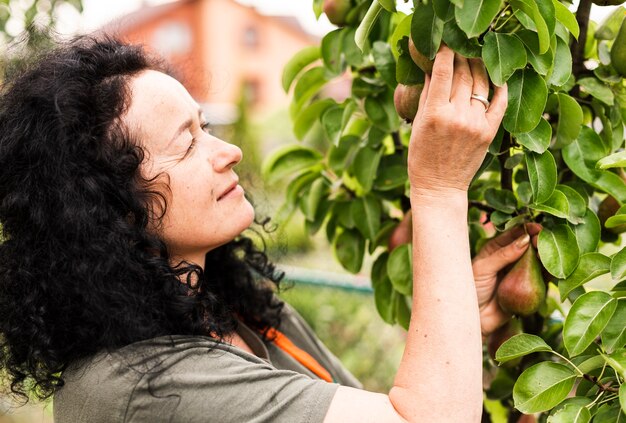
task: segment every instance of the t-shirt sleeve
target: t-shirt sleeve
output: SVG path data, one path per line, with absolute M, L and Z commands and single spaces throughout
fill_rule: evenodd
M 238 349 L 220 346 L 210 350 L 205 347 L 189 348 L 168 356 L 158 366 L 144 375 L 135 388 L 129 402 L 125 420 L 129 422 L 211 422 L 228 423 L 259 422 L 319 423 L 323 421 L 338 385 L 319 380 L 291 371 L 277 369 L 263 360 Z

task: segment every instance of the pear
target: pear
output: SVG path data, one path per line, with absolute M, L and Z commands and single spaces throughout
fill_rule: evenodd
M 524 253 L 509 272 L 503 278 L 497 288 L 496 294 L 498 303 L 505 311 L 521 316 L 527 316 L 536 312 L 545 300 L 546 292 L 546 285 L 543 278 L 540 264 L 533 246 L 529 245 L 528 249 Z
M 424 85 L 420 84 L 410 85 L 398 84 L 394 92 L 394 104 L 399 116 L 409 122 L 413 121 L 417 112 L 420 96 Z
M 618 201 L 613 197 L 609 195 L 599 205 L 597 214 L 603 229 L 605 228 L 605 223 L 608 218 L 614 216 L 621 207 Z M 612 228 L 606 228 L 606 230 L 614 234 L 619 234 L 626 231 L 626 223 Z
M 346 25 L 347 16 L 352 6 L 351 4 L 351 0 L 324 0 L 323 5 L 323 11 L 326 15 L 330 22 L 338 26 L 342 26 Z
M 427 74 L 431 74 L 434 62 L 435 61 L 430 59 L 419 51 L 416 47 L 410 36 L 409 39 L 408 45 L 409 49 L 409 53 L 414 63 Z
M 494 331 L 489 337 L 487 341 L 487 350 L 491 358 L 495 360 L 496 353 L 502 344 L 510 338 L 523 332 L 521 323 L 519 319 L 513 319 Z M 522 356 L 517 359 L 511 360 L 502 364 L 503 367 L 511 368 L 517 366 L 521 361 Z
M 626 77 L 626 20 L 623 20 L 619 31 L 614 41 L 610 54 L 612 67 L 623 77 Z

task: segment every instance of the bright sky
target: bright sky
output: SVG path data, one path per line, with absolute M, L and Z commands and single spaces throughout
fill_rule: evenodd
M 260 12 L 265 14 L 288 15 L 297 16 L 304 28 L 311 32 L 321 35 L 334 28 L 323 15 L 316 21 L 312 8 L 312 0 L 236 0 L 240 3 L 255 6 Z M 82 21 L 82 29 L 88 31 L 95 29 L 114 18 L 137 9 L 141 5 L 142 0 L 83 0 L 84 4 L 84 11 Z M 615 7 L 600 7 L 594 5 L 592 9 L 592 19 L 599 21 L 603 20 Z M 146 4 L 159 4 L 168 2 L 173 0 L 143 0 Z M 404 4 L 399 1 L 400 6 Z

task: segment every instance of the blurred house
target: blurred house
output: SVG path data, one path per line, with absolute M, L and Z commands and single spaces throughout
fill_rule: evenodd
M 144 44 L 157 52 L 173 65 L 173 73 L 187 88 L 195 99 L 202 105 L 213 124 L 229 124 L 237 119 L 237 104 L 245 93 L 252 113 L 271 111 L 289 104 L 289 99 L 281 87 L 281 75 L 284 64 L 298 51 L 306 46 L 319 43 L 319 39 L 304 31 L 295 17 L 271 16 L 262 15 L 252 7 L 242 5 L 232 0 L 179 0 L 156 6 L 146 6 L 103 27 L 102 31 L 116 35 L 131 42 Z

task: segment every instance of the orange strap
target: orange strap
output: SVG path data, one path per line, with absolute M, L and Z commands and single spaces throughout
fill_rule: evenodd
M 294 345 L 291 340 L 281 332 L 273 328 L 270 328 L 267 333 L 268 338 L 274 338 L 274 342 L 278 347 L 291 356 L 305 367 L 322 379 L 328 382 L 333 382 L 333 379 L 329 372 L 314 359 L 311 355 Z

